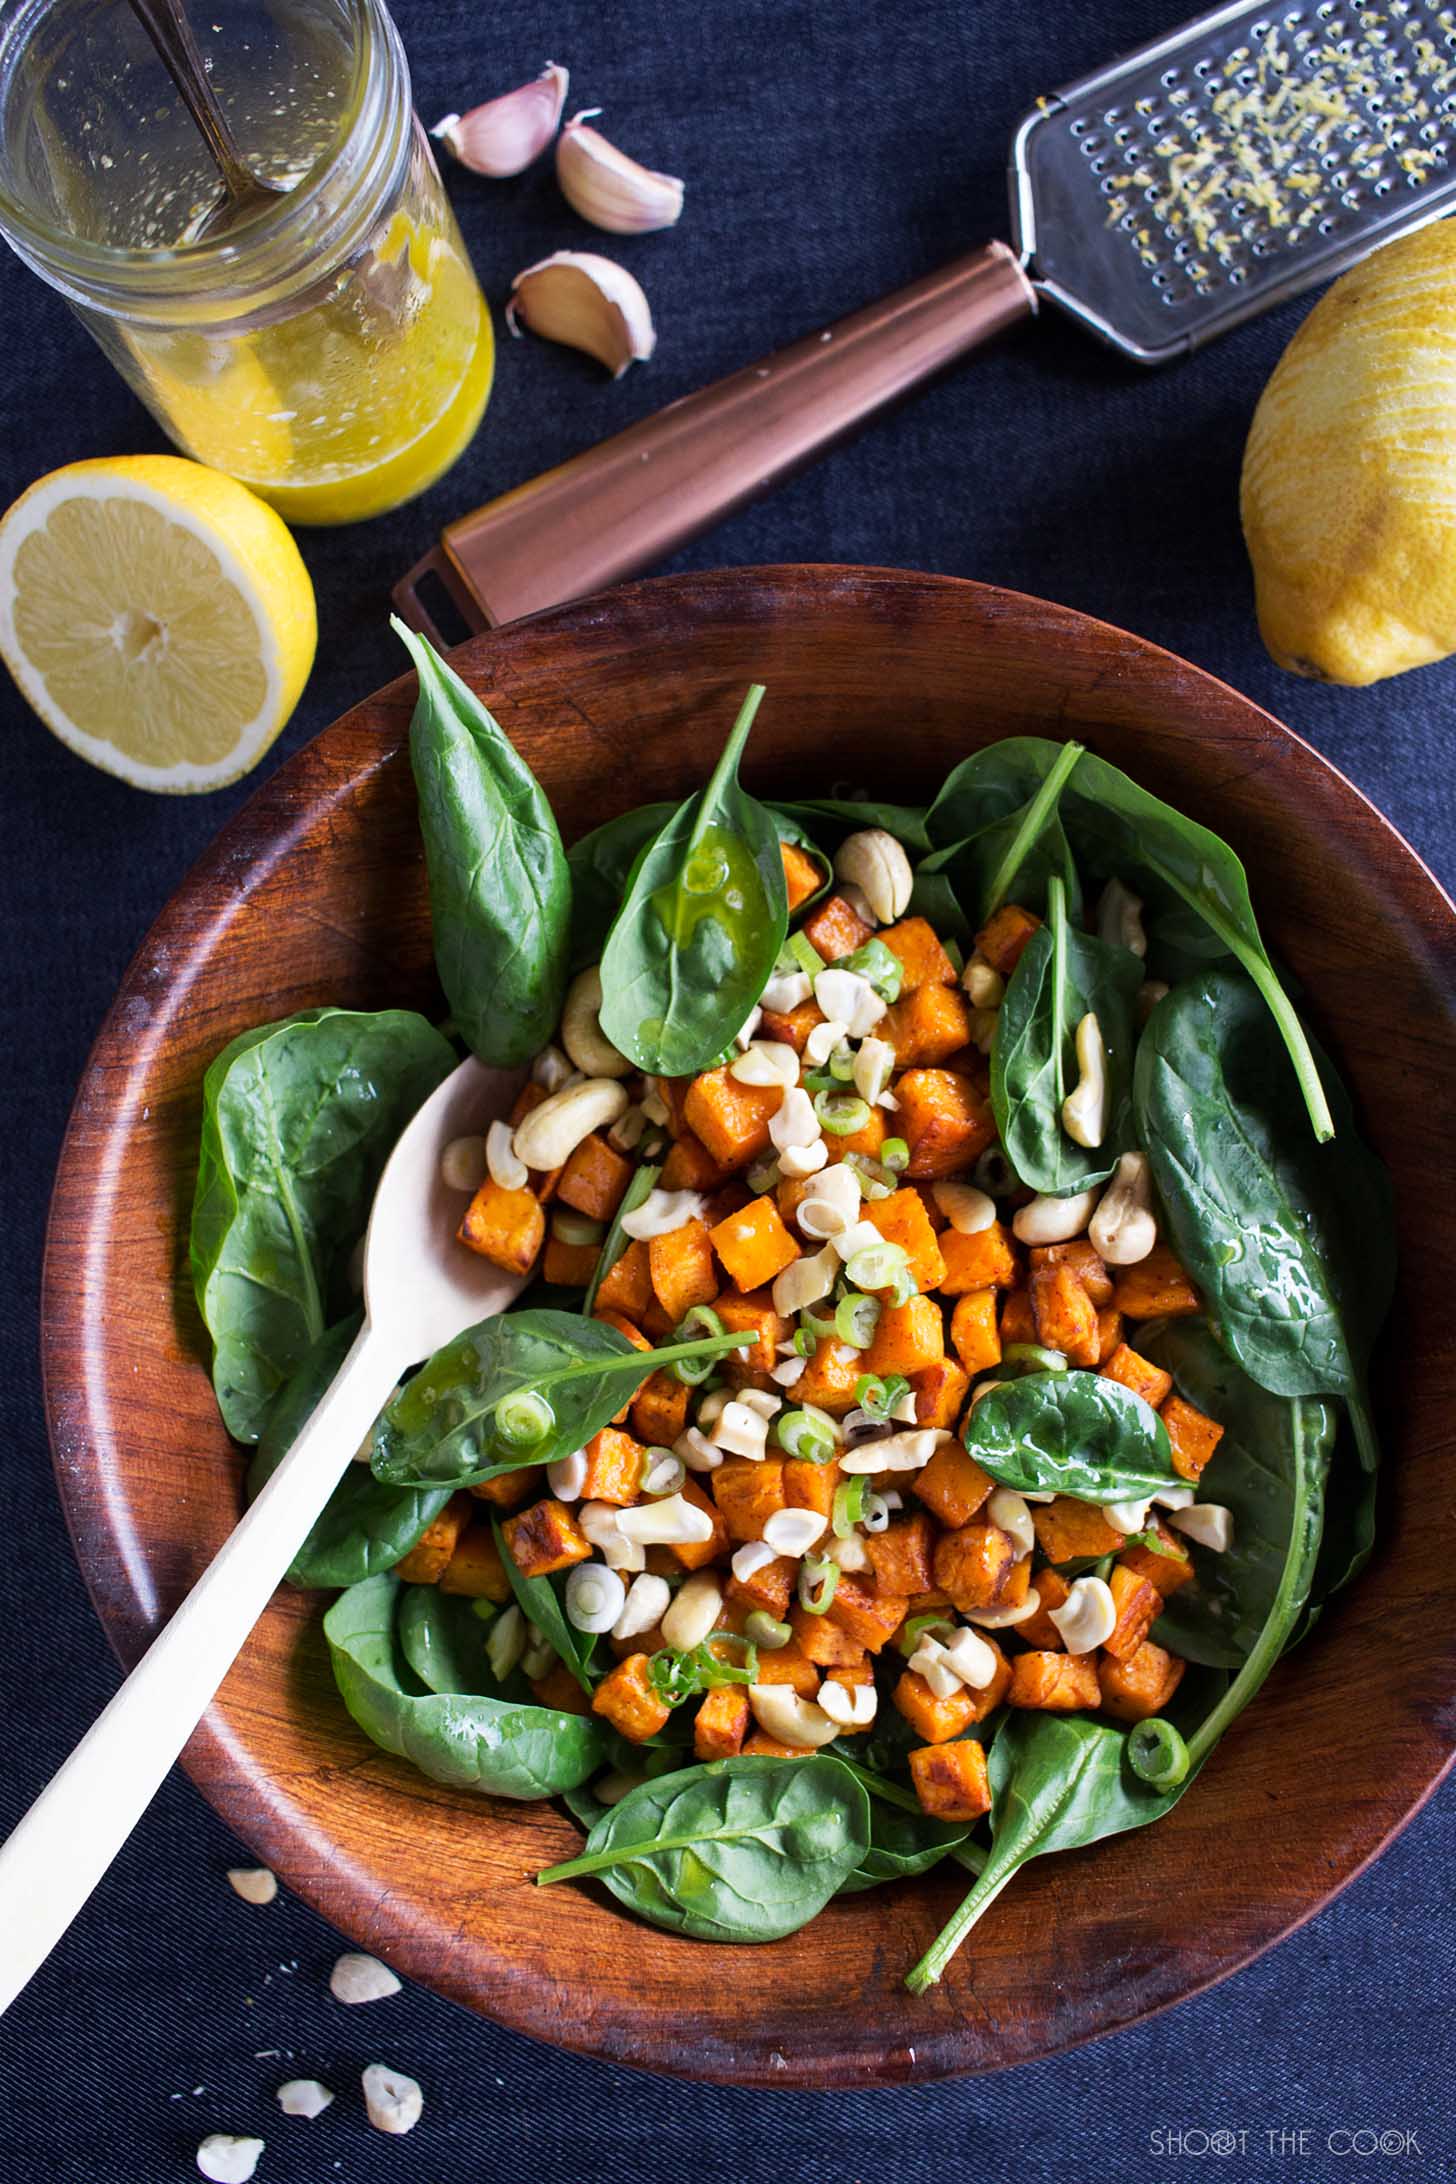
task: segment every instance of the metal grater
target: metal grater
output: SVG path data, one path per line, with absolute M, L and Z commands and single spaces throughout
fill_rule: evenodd
M 823 451 L 890 402 L 1051 300 L 1126 356 L 1151 365 L 1168 361 L 1346 267 L 1374 247 L 1440 216 L 1456 203 L 1456 8 L 1412 0 L 1259 7 L 1243 2 L 1198 19 L 1037 104 L 1013 137 L 1010 177 L 1016 252 L 997 242 L 639 423 L 451 525 L 393 593 L 410 625 L 438 636 L 419 583 L 438 580 L 470 627 L 482 628 L 588 593 L 647 567 Z

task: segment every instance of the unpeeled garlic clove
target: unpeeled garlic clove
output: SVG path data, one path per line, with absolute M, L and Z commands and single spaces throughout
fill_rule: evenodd
M 506 178 L 519 174 L 543 152 L 557 131 L 569 84 L 569 71 L 551 61 L 537 79 L 476 107 L 464 115 L 448 114 L 429 133 L 443 141 L 461 165 L 490 178 Z
M 646 361 L 654 352 L 656 336 L 646 295 L 632 275 L 611 261 L 596 254 L 562 251 L 531 266 L 515 277 L 505 316 L 513 334 L 519 332 L 518 319 L 540 336 L 586 351 L 619 377 L 633 361 Z
M 556 173 L 563 194 L 580 216 L 603 230 L 625 234 L 657 231 L 677 223 L 683 209 L 684 185 L 680 179 L 648 169 L 621 152 L 587 122 L 599 109 L 588 109 L 574 116 L 563 130 L 556 149 Z

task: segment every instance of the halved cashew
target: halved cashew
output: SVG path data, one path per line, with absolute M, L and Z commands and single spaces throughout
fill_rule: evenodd
M 1014 1214 L 1012 1224 L 1014 1234 L 1019 1241 L 1029 1245 L 1041 1245 L 1073 1240 L 1082 1234 L 1097 1207 L 1099 1194 L 1095 1188 L 1066 1197 L 1036 1196 Z
M 1106 1132 L 1107 1088 L 1106 1056 L 1097 1015 L 1089 1010 L 1080 1020 L 1075 1033 L 1075 1049 L 1080 1075 L 1078 1084 L 1063 1101 L 1061 1109 L 1062 1127 L 1075 1143 L 1092 1150 L 1101 1144 Z
M 1057 1629 L 1069 1655 L 1085 1655 L 1102 1645 L 1116 1627 L 1117 1609 L 1113 1594 L 1105 1581 L 1094 1576 L 1085 1576 L 1074 1580 L 1063 1606 L 1049 1610 L 1049 1618 Z
M 1029 1507 L 1023 1496 L 1011 1488 L 1001 1486 L 992 1491 L 987 1504 L 987 1513 L 990 1521 L 1012 1538 L 1020 1555 L 1030 1554 L 1036 1544 Z
M 791 1089 L 799 1084 L 799 1055 L 791 1043 L 754 1039 L 729 1065 L 729 1074 L 738 1082 L 757 1087 L 779 1086 L 786 1090 Z
M 1209 1503 L 1196 1503 L 1186 1509 L 1170 1513 L 1169 1521 L 1172 1526 L 1196 1543 L 1216 1553 L 1226 1552 L 1232 1544 L 1234 1533 L 1233 1513 L 1225 1506 Z
M 1123 1266 L 1138 1263 L 1149 1255 L 1157 1242 L 1157 1224 L 1153 1209 L 1150 1167 L 1147 1155 L 1139 1151 L 1124 1154 L 1091 1219 L 1089 1233 L 1095 1249 L 1108 1265 Z
M 549 1096 L 516 1126 L 513 1141 L 515 1153 L 528 1169 L 550 1171 L 562 1166 L 578 1145 L 595 1130 L 616 1121 L 629 1104 L 626 1089 L 609 1077 L 599 1076 L 565 1087 Z
M 847 1686 L 831 1676 L 821 1684 L 817 1702 L 824 1713 L 842 1729 L 866 1729 L 874 1722 L 877 1712 L 877 1693 L 873 1685 Z
M 603 991 L 599 966 L 593 966 L 579 973 L 569 986 L 563 1007 L 560 1029 L 561 1040 L 572 1063 L 589 1078 L 617 1078 L 627 1075 L 632 1065 L 603 1034 L 599 1020 Z
M 867 829 L 847 836 L 834 857 L 835 874 L 842 881 L 860 887 L 876 920 L 883 925 L 901 918 L 909 903 L 914 879 L 905 850 L 893 835 L 882 829 Z
M 484 1142 L 485 1163 L 492 1180 L 503 1190 L 524 1190 L 528 1185 L 529 1177 L 526 1165 L 516 1153 L 511 1125 L 499 1118 L 492 1122 Z
M 996 1217 L 995 1203 L 989 1195 L 972 1184 L 954 1180 L 940 1180 L 932 1183 L 931 1190 L 937 1206 L 951 1228 L 958 1233 L 969 1235 L 980 1233 L 991 1227 Z
M 1143 902 L 1115 877 L 1106 884 L 1099 900 L 1097 913 L 1099 938 L 1110 945 L 1121 946 L 1141 959 L 1146 956 L 1147 940 L 1142 920 Z
M 723 1594 L 713 1573 L 705 1570 L 690 1576 L 675 1595 L 662 1618 L 662 1633 L 667 1645 L 687 1653 L 707 1639 L 717 1622 L 723 1602 Z
M 818 1705 L 801 1697 L 787 1684 L 756 1685 L 749 1689 L 750 1706 L 760 1727 L 770 1736 L 785 1744 L 798 1747 L 819 1748 L 833 1741 L 839 1732 L 839 1725 Z
M 988 961 L 973 956 L 966 964 L 961 983 L 975 1009 L 998 1010 L 1005 996 L 1005 978 Z

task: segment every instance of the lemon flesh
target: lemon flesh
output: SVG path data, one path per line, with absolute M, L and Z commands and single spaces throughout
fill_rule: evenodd
M 312 586 L 291 536 L 277 515 L 237 482 L 177 457 L 143 457 L 74 464 L 39 481 L 0 519 L 0 652 L 28 702 L 59 738 L 82 757 L 142 788 L 192 793 L 230 782 L 255 764 L 288 721 L 315 656 L 316 620 Z
M 1258 404 L 1245 452 L 1241 494 L 1243 525 L 1254 572 L 1260 630 L 1274 659 L 1285 668 L 1340 684 L 1365 685 L 1456 652 L 1456 221 L 1439 221 L 1380 250 L 1341 277 L 1317 304 L 1282 357 Z

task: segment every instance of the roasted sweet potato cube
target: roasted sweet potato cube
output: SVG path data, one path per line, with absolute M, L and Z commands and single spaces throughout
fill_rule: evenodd
M 545 1239 L 545 1213 L 540 1200 L 529 1190 L 505 1190 L 488 1175 L 471 1201 L 458 1231 L 459 1241 L 506 1271 L 524 1275 L 532 1269 Z
M 864 1373 L 873 1369 L 867 1361 L 870 1354 L 830 1339 L 821 1339 L 791 1394 L 795 1405 L 816 1407 L 839 1417 L 855 1406 L 858 1381 Z
M 883 1199 L 865 1201 L 861 1215 L 888 1241 L 900 1245 L 907 1253 L 910 1275 L 919 1290 L 927 1292 L 941 1287 L 945 1269 L 939 1240 L 920 1194 L 912 1187 L 902 1187 Z
M 911 1489 L 947 1530 L 954 1532 L 969 1524 L 993 1490 L 993 1481 L 956 1440 L 940 1444 L 923 1469 L 911 1476 Z
M 1159 1244 L 1139 1263 L 1117 1269 L 1112 1302 L 1131 1320 L 1195 1315 L 1202 1311 L 1201 1299 L 1169 1247 Z
M 520 1574 L 526 1577 L 546 1576 L 591 1558 L 592 1550 L 569 1508 L 549 1495 L 504 1522 L 502 1529 L 508 1550 Z
M 800 930 L 827 964 L 835 962 L 852 953 L 873 935 L 874 928 L 866 923 L 843 896 L 833 893 L 819 903 L 803 921 Z
M 826 1019 L 815 1001 L 811 999 L 798 1004 L 794 1009 L 782 1012 L 764 1009 L 758 1033 L 763 1039 L 792 1046 L 796 1053 L 802 1054 L 810 1032 Z
M 634 1164 L 611 1146 L 602 1134 L 592 1133 L 579 1143 L 562 1168 L 557 1194 L 561 1202 L 594 1219 L 611 1222 L 631 1180 Z
M 714 1303 L 719 1287 L 708 1224 L 695 1217 L 669 1233 L 651 1238 L 648 1247 L 652 1288 L 667 1320 L 675 1327 L 694 1306 Z
M 1088 1238 L 1082 1237 L 1056 1244 L 1032 1247 L 1029 1255 L 1031 1268 L 1058 1265 L 1068 1266 L 1079 1277 L 1093 1302 L 1099 1309 L 1112 1301 L 1115 1284 L 1106 1264 Z
M 709 1475 L 712 1495 L 734 1542 L 746 1543 L 762 1538 L 764 1525 L 770 1516 L 787 1506 L 783 1460 L 770 1458 L 759 1461 L 731 1455 Z
M 1056 1500 L 1048 1504 L 1033 1505 L 1031 1513 L 1037 1543 L 1045 1559 L 1054 1565 L 1085 1558 L 1097 1559 L 1120 1550 L 1123 1536 L 1114 1530 L 1098 1506 L 1060 1495 Z
M 680 1490 L 685 1499 L 710 1517 L 714 1529 L 707 1540 L 672 1543 L 663 1550 L 674 1566 L 690 1571 L 701 1569 L 726 1557 L 731 1542 L 727 1524 L 717 1505 L 694 1477 L 689 1476 Z M 653 1553 L 649 1548 L 649 1568 Z
M 1139 1576 L 1120 1561 L 1112 1567 L 1108 1580 L 1117 1614 L 1116 1624 L 1104 1643 L 1105 1651 L 1115 1658 L 1124 1659 L 1130 1657 L 1142 1643 L 1162 1606 L 1162 1596 L 1148 1579 Z
M 726 1064 L 692 1080 L 684 1100 L 685 1121 L 724 1171 L 736 1171 L 758 1157 L 769 1145 L 769 1123 L 782 1101 L 782 1086 L 747 1086 L 731 1076 Z
M 772 1197 L 760 1196 L 718 1223 L 710 1232 L 712 1246 L 729 1278 L 740 1292 L 766 1287 L 800 1255 L 800 1245 L 787 1229 Z
M 778 1346 L 792 1333 L 792 1322 L 775 1310 L 769 1289 L 755 1289 L 745 1293 L 734 1290 L 723 1290 L 713 1306 L 728 1332 L 751 1332 L 755 1339 L 752 1347 L 727 1356 L 723 1362 L 729 1378 L 735 1381 L 765 1380 L 779 1361 Z
M 865 1663 L 867 1658 L 864 1646 L 847 1631 L 832 1622 L 827 1615 L 814 1615 L 796 1603 L 788 1615 L 795 1642 L 806 1658 L 825 1671 L 836 1675 Z
M 792 1640 L 787 1645 L 776 1649 L 761 1649 L 758 1656 L 757 1679 L 758 1683 L 785 1685 L 793 1689 L 799 1697 L 812 1699 L 816 1696 L 821 1679 L 821 1671 L 796 1642 Z
M 395 1567 L 396 1574 L 408 1583 L 437 1584 L 453 1557 L 471 1516 L 470 1501 L 456 1494 L 421 1535 L 415 1545 Z
M 1001 1306 L 1000 1333 L 1003 1348 L 1014 1343 L 1032 1343 L 1037 1338 L 1029 1288 L 1016 1288 L 1005 1292 Z
M 947 1294 L 956 1295 L 989 1287 L 1008 1288 L 1017 1283 L 1019 1272 L 1016 1251 L 1009 1228 L 997 1218 L 988 1227 L 972 1234 L 964 1234 L 949 1227 L 942 1232 L 940 1242 L 945 1271 L 941 1286 Z
M 916 1401 L 916 1422 L 919 1426 L 947 1430 L 954 1430 L 969 1389 L 969 1374 L 957 1363 L 947 1357 L 909 1376 Z
M 1089 1369 L 1097 1365 L 1099 1342 L 1096 1307 L 1079 1275 L 1068 1263 L 1034 1266 L 1030 1278 L 1031 1306 L 1039 1344 L 1064 1354 L 1073 1365 Z
M 762 1609 L 781 1621 L 786 1615 L 796 1579 L 797 1563 L 780 1555 L 745 1579 L 729 1576 L 725 1590 L 725 1605 L 740 1607 L 745 1615 L 755 1609 Z
M 1101 1701 L 1096 1660 L 1090 1655 L 1071 1656 L 1064 1651 L 1029 1651 L 1018 1654 L 1012 1662 L 1012 1676 L 1008 1696 L 1010 1706 L 1032 1710 L 1065 1711 L 1097 1707 Z
M 545 1484 L 545 1466 L 527 1465 L 471 1486 L 468 1490 L 471 1496 L 485 1501 L 495 1508 L 505 1511 L 516 1510 L 540 1493 Z
M 1166 1399 L 1159 1411 L 1171 1442 L 1173 1467 L 1183 1479 L 1196 1484 L 1216 1450 L 1225 1429 L 1175 1393 Z
M 975 951 L 1007 978 L 1013 972 L 1021 955 L 1042 922 L 1035 914 L 1017 904 L 1007 903 L 1000 907 L 975 937 Z
M 745 1740 L 742 1750 L 743 1756 L 758 1756 L 774 1758 L 795 1758 L 812 1756 L 812 1747 L 795 1747 L 769 1735 L 761 1730 L 757 1730 Z
M 875 1679 L 873 1668 L 867 1658 L 858 1663 L 840 1665 L 830 1670 L 825 1677 L 825 1682 L 832 1680 L 847 1689 L 873 1686 Z
M 591 1710 L 602 1716 L 629 1741 L 642 1743 L 661 1732 L 670 1717 L 671 1709 L 652 1688 L 648 1677 L 649 1657 L 644 1651 L 627 1655 L 598 1685 L 591 1702 Z
M 648 1244 L 643 1239 L 629 1240 L 622 1254 L 604 1275 L 597 1291 L 596 1310 L 598 1316 L 606 1310 L 618 1311 L 636 1323 L 642 1320 L 653 1297 Z
M 633 1433 L 647 1446 L 671 1447 L 686 1428 L 691 1397 L 689 1389 L 669 1369 L 658 1369 L 646 1381 L 631 1403 L 630 1414 Z
M 829 1618 L 872 1653 L 877 1653 L 894 1635 L 904 1621 L 908 1601 L 902 1596 L 888 1595 L 870 1587 L 860 1577 L 842 1571 L 828 1612 Z
M 948 1593 L 956 1607 L 964 1613 L 1000 1605 L 1019 1557 L 1014 1540 L 990 1521 L 977 1521 L 942 1535 L 935 1548 L 933 1562 L 934 1582 Z
M 595 1244 L 576 1245 L 567 1243 L 552 1233 L 547 1235 L 541 1274 L 545 1281 L 556 1287 L 585 1288 L 593 1276 L 600 1254 L 600 1247 Z
M 805 1508 L 828 1518 L 832 1515 L 834 1493 L 842 1480 L 841 1468 L 836 1460 L 821 1464 L 799 1459 L 787 1459 L 784 1466 L 784 1482 L 787 1505 L 792 1508 Z
M 909 1754 L 911 1779 L 923 1811 L 930 1817 L 949 1822 L 971 1822 L 989 1813 L 992 1803 L 985 1746 L 971 1737 L 958 1741 L 915 1748 Z
M 704 1218 L 710 1230 L 719 1223 L 751 1203 L 754 1196 L 741 1176 L 733 1175 L 706 1197 L 704 1204 Z
M 659 1177 L 659 1187 L 669 1191 L 690 1190 L 703 1193 L 711 1192 L 722 1184 L 728 1172 L 716 1161 L 693 1131 L 685 1127 L 669 1149 Z
M 967 1688 L 959 1687 L 947 1697 L 938 1697 L 917 1671 L 906 1669 L 899 1678 L 892 1694 L 893 1704 L 918 1735 L 931 1745 L 946 1743 L 962 1736 L 977 1721 L 976 1694 Z
M 1172 1392 L 1172 1376 L 1153 1364 L 1123 1342 L 1119 1344 L 1101 1367 L 1102 1373 L 1139 1396 L 1156 1410 Z
M 921 984 L 890 1007 L 876 1033 L 894 1048 L 897 1065 L 902 1068 L 946 1063 L 966 1046 L 971 1032 L 971 1014 L 965 995 L 955 985 Z
M 951 1320 L 951 1342 L 968 1374 L 973 1376 L 998 1363 L 1002 1357 L 1002 1345 L 997 1324 L 997 1291 L 988 1288 L 964 1293 L 957 1297 Z
M 1102 1710 L 1122 1721 L 1132 1723 L 1161 1713 L 1170 1702 L 1185 1672 L 1186 1662 L 1148 1639 L 1125 1658 L 1103 1656 L 1098 1668 Z
M 1193 1564 L 1184 1542 L 1159 1519 L 1153 1518 L 1145 1529 L 1151 1533 L 1158 1545 L 1139 1544 L 1125 1548 L 1118 1559 L 1119 1565 L 1152 1584 L 1162 1598 L 1166 1598 L 1195 1576 Z
M 945 1355 L 945 1335 L 943 1311 L 937 1297 L 914 1295 L 901 1306 L 883 1302 L 867 1357 L 866 1370 L 877 1375 L 900 1374 L 906 1376 L 935 1364 Z M 801 1380 L 797 1393 L 803 1401 Z
M 933 1555 L 936 1527 L 928 1511 L 921 1510 L 892 1521 L 881 1533 L 868 1535 L 866 1547 L 880 1593 L 909 1596 L 929 1588 L 933 1581 Z
M 1051 1619 L 1051 1612 L 1064 1606 L 1070 1594 L 1070 1582 L 1054 1568 L 1047 1566 L 1035 1571 L 1033 1582 L 1040 1604 L 1034 1614 L 1015 1626 L 1015 1634 L 1030 1648 L 1050 1651 L 1065 1650 L 1061 1634 Z
M 995 1123 L 987 1100 L 969 1077 L 943 1068 L 918 1068 L 906 1071 L 896 1082 L 900 1132 L 911 1150 L 906 1172 L 909 1179 L 945 1177 L 972 1163 L 995 1138 Z
M 870 1109 L 867 1121 L 857 1130 L 842 1135 L 826 1134 L 824 1141 L 828 1151 L 828 1163 L 832 1165 L 844 1161 L 851 1153 L 878 1160 L 886 1138 L 889 1133 L 885 1111 L 878 1107 Z
M 503 1605 L 512 1597 L 510 1583 L 490 1525 L 485 1522 L 472 1522 L 464 1529 L 438 1581 L 441 1593 L 484 1599 Z
M 932 926 L 924 917 L 913 915 L 882 929 L 878 937 L 902 964 L 902 996 L 915 993 L 930 985 L 955 986 L 957 976 L 954 965 Z
M 1113 1305 L 1100 1307 L 1097 1314 L 1098 1350 L 1097 1364 L 1099 1368 L 1103 1368 L 1122 1343 L 1124 1321 L 1122 1313 Z
M 629 1434 L 608 1425 L 586 1443 L 586 1472 L 581 1497 L 583 1501 L 600 1501 L 622 1508 L 631 1506 L 639 1497 L 646 1453 L 644 1445 Z
M 562 1662 L 555 1662 L 542 1677 L 530 1679 L 530 1686 L 535 1703 L 559 1712 L 586 1716 L 592 1711 L 590 1701 L 577 1680 Z
M 788 900 L 790 917 L 823 886 L 823 876 L 816 860 L 798 845 L 780 840 L 780 848 Z
M 739 1685 L 720 1685 L 705 1694 L 698 1708 L 694 1723 L 694 1757 L 702 1762 L 733 1757 L 741 1751 L 750 1724 L 750 1711 L 746 1687 Z

